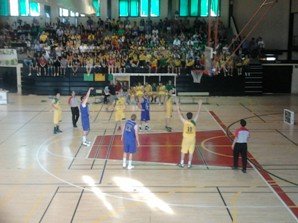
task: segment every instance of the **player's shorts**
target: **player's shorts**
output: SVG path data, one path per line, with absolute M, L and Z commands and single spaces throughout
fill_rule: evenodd
M 54 110 L 53 124 L 54 123 L 56 125 L 61 121 L 62 117 L 62 111 L 60 110 Z
M 159 90 L 158 95 L 163 96 L 167 95 L 166 94 L 166 92 L 164 91 L 160 91 Z
M 117 122 L 118 121 L 125 120 L 125 116 L 124 112 L 120 111 L 116 111 L 115 114 L 115 121 Z
M 83 131 L 89 131 L 90 129 L 90 124 L 89 120 L 82 119 L 81 122 L 82 120 L 82 125 Z
M 172 112 L 173 114 L 172 109 L 166 109 L 166 118 L 171 118 L 172 116 Z
M 195 139 L 191 139 L 183 138 L 181 146 L 181 153 L 185 153 L 184 154 L 188 153 L 192 154 L 194 153 L 196 140 Z
M 135 153 L 137 148 L 136 143 L 134 140 L 129 140 L 126 142 L 124 142 L 124 152 L 127 153 Z
M 145 110 L 147 111 L 142 111 L 141 114 L 141 121 L 149 121 L 150 119 L 150 115 L 149 111 Z
M 110 95 L 109 98 L 109 102 L 112 103 L 115 101 L 116 97 L 115 95 Z

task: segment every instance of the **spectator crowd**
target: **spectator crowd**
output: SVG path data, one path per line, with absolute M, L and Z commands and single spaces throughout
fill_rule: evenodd
M 241 74 L 241 68 L 248 64 L 250 56 L 261 52 L 264 48 L 264 42 L 262 38 L 246 40 L 235 54 L 231 54 L 239 45 L 242 39 L 234 37 L 229 41 L 228 32 L 223 23 L 219 22 L 218 30 L 219 44 L 214 47 L 214 36 L 211 37 L 211 44 L 215 51 L 210 66 L 206 67 L 207 57 L 203 54 L 207 43 L 207 29 L 208 25 L 204 19 L 196 18 L 193 22 L 186 18 L 164 19 L 154 22 L 150 19 L 137 21 L 133 21 L 128 18 L 109 19 L 103 20 L 99 18 L 89 17 L 84 24 L 72 25 L 65 19 L 57 18 L 56 23 L 47 23 L 42 27 L 37 19 L 33 19 L 32 24 L 24 23 L 20 18 L 11 24 L 2 22 L 0 34 L 0 48 L 18 47 L 25 56 L 23 61 L 28 70 L 28 75 L 36 74 L 38 76 L 66 76 L 66 70 L 76 77 L 78 69 L 85 68 L 84 73 L 90 74 L 96 70 L 106 73 L 142 72 L 151 73 L 186 73 L 190 74 L 192 70 L 199 70 L 210 75 L 234 75 Z M 227 47 L 232 40 L 231 48 Z

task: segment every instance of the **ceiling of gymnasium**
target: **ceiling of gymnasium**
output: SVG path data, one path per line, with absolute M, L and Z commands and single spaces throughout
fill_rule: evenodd
M 39 3 L 52 6 L 56 6 L 70 10 L 74 12 L 78 12 L 84 14 L 88 14 L 88 15 L 96 13 L 92 5 L 92 0 L 37 0 Z

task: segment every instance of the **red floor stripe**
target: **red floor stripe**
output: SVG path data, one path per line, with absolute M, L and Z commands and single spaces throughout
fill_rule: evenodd
M 266 171 L 257 169 L 259 172 L 271 187 L 284 202 L 289 208 L 296 217 L 298 217 L 298 209 L 296 205 L 288 196 L 276 182 L 271 177 Z M 210 111 L 210 113 L 218 123 L 221 127 L 227 131 L 227 128 L 217 115 L 212 111 Z M 248 157 L 251 159 L 253 159 L 255 164 L 263 169 L 262 167 L 253 156 L 249 153 L 248 152 Z M 231 132 L 228 131 L 227 134 L 232 135 Z

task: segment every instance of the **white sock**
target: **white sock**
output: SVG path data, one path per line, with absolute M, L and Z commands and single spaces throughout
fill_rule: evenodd
M 128 162 L 128 166 L 132 166 L 132 160 L 129 160 Z
M 184 165 L 184 160 L 181 160 L 180 163 L 182 165 Z
M 82 139 L 83 139 L 83 143 L 86 142 L 86 136 L 83 136 Z
M 188 161 L 188 165 L 191 165 L 191 161 Z
M 123 158 L 123 165 L 125 168 L 126 164 L 126 158 Z

